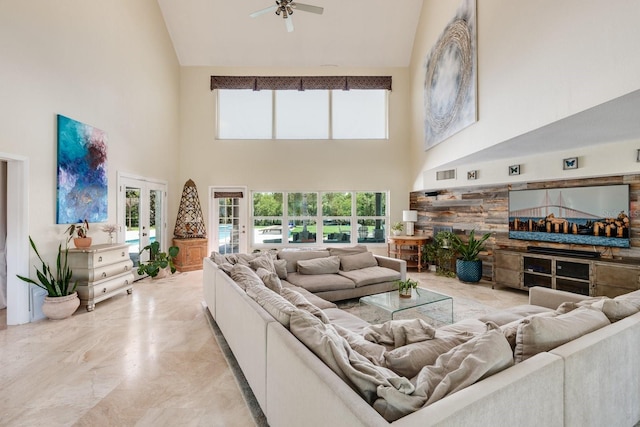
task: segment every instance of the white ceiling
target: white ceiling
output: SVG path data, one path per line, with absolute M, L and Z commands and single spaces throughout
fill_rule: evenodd
M 409 67 L 411 54 L 423 0 L 303 0 L 303 3 L 324 7 L 324 13 L 319 15 L 298 10 L 292 15 L 296 31 L 287 33 L 283 17 L 270 13 L 251 19 L 250 13 L 275 5 L 275 0 L 158 0 L 158 1 L 181 66 L 191 66 L 289 68 L 327 66 L 376 68 L 381 67 Z M 444 166 L 537 154 L 543 151 L 557 151 L 610 142 L 640 138 L 640 90 L 624 96 L 457 160 Z
M 250 13 L 275 5 L 274 0 L 158 0 L 163 15 L 181 66 L 253 67 L 304 67 L 327 66 L 354 67 L 405 67 L 409 65 L 413 43 L 423 0 L 404 0 L 399 1 L 375 0 L 303 0 L 303 3 L 323 7 L 325 12 L 321 15 L 297 10 L 292 17 L 296 29 L 290 33 L 286 31 L 284 19 L 271 12 L 255 18 L 248 17 Z

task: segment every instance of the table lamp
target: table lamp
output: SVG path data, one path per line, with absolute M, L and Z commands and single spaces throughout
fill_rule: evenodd
M 405 223 L 406 236 L 413 236 L 414 234 L 414 223 L 418 220 L 417 216 L 418 212 L 415 210 L 404 210 L 403 213 L 403 220 Z

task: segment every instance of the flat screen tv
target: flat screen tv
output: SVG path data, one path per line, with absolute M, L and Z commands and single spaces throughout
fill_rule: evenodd
M 625 248 L 630 246 L 629 184 L 545 189 L 509 190 L 509 238 L 514 239 L 582 245 L 594 245 Z

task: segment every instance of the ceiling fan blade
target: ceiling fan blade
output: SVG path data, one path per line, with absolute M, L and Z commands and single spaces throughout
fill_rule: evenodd
M 289 32 L 293 32 L 294 31 L 294 27 L 293 22 L 291 15 L 290 15 L 285 19 L 284 19 L 287 31 Z
M 259 10 L 250 14 L 249 16 L 252 18 L 255 18 L 264 14 L 275 11 L 279 7 L 276 5 L 263 9 Z
M 290 3 L 290 5 L 293 9 L 298 10 L 314 13 L 318 14 L 322 14 L 324 9 L 321 7 L 310 5 L 294 2 Z

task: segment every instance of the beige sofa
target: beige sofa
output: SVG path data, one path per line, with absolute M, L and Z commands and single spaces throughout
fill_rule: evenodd
M 476 425 L 507 426 L 571 426 L 632 425 L 640 419 L 640 365 L 635 360 L 635 353 L 640 346 L 640 314 L 635 314 L 549 351 L 544 351 L 390 423 L 397 426 Z M 271 426 L 327 425 L 346 426 L 381 426 L 390 424 L 351 387 L 266 310 L 253 299 L 209 258 L 205 258 L 203 276 L 204 296 L 208 309 L 225 337 L 259 404 Z M 562 302 L 583 299 L 573 294 L 534 288 L 530 292 L 530 304 L 556 309 Z M 322 308 L 332 322 L 355 330 L 363 326 L 327 302 L 323 304 L 314 294 L 305 293 L 310 301 Z

